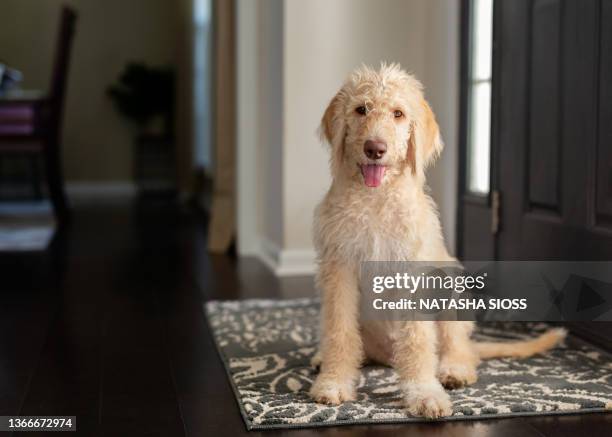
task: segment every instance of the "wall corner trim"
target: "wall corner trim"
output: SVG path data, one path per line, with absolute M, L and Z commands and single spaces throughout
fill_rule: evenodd
M 314 250 L 308 249 L 282 249 L 276 243 L 269 240 L 261 240 L 260 248 L 255 255 L 278 277 L 301 276 L 306 276 L 313 275 L 316 271 L 316 254 Z

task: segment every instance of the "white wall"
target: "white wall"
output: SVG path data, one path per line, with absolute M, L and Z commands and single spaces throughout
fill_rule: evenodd
M 244 254 L 260 254 L 279 274 L 310 273 L 313 268 L 311 227 L 313 210 L 330 184 L 327 150 L 319 142 L 315 132 L 325 107 L 350 71 L 362 63 L 376 65 L 383 61 L 401 63 L 404 68 L 415 73 L 424 83 L 429 100 L 437 114 L 447 146 L 441 165 L 431 172 L 433 194 L 440 204 L 447 239 L 454 248 L 456 165 L 456 136 L 458 72 L 457 66 L 458 36 L 457 2 L 418 0 L 316 0 L 302 1 L 280 0 L 238 0 L 239 23 L 250 23 L 245 27 L 239 26 L 238 48 L 239 66 L 239 171 L 238 190 L 239 253 Z M 274 32 L 266 21 L 280 13 L 283 32 Z M 257 107 L 264 111 L 256 124 L 246 113 L 249 107 Z M 242 129 L 253 129 L 255 124 L 261 130 L 274 129 L 257 135 L 245 133 Z M 256 96 L 249 87 L 254 85 L 262 91 Z M 254 185 L 263 189 L 253 198 Z M 259 77 L 253 77 L 249 70 L 258 71 Z M 260 164 L 248 168 L 247 162 Z M 269 71 L 271 65 L 281 71 Z M 282 46 L 282 57 L 277 55 Z
M 237 45 L 236 49 L 237 69 L 236 79 L 237 87 L 237 133 L 236 137 L 237 145 L 237 216 L 238 252 L 244 255 L 257 255 L 260 244 L 262 231 L 262 212 L 260 205 L 263 191 L 259 185 L 260 168 L 259 137 L 259 97 L 258 86 L 253 86 L 259 84 L 259 42 L 258 37 L 259 25 L 259 0 L 237 0 L 236 7 L 236 34 Z
M 425 71 L 421 79 L 426 88 L 426 95 L 436 115 L 446 147 L 438 162 L 428 173 L 428 183 L 439 208 L 443 231 L 449 251 L 454 255 L 456 246 L 456 224 L 458 193 L 458 152 L 459 132 L 460 42 L 460 2 L 443 0 L 428 1 L 427 32 L 427 49 L 424 61 Z
M 270 265 L 279 263 L 277 258 L 284 244 L 283 189 L 283 91 L 283 14 L 284 0 L 237 0 L 237 140 L 237 158 L 238 250 L 240 254 L 263 256 Z
M 283 135 L 284 131 L 283 95 L 284 91 L 283 87 L 285 70 L 283 55 L 283 13 L 285 2 L 281 0 L 264 0 L 260 12 L 260 20 L 259 77 L 262 79 L 258 88 L 259 139 L 262 147 L 259 158 L 259 167 L 263 172 L 263 196 L 261 205 L 264 209 L 263 231 L 268 243 L 275 247 L 283 247 L 285 238 L 283 214 L 278 212 L 285 210 L 283 194 L 283 160 L 285 151 Z

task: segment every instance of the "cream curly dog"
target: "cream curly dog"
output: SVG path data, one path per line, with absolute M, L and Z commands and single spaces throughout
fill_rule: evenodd
M 424 97 L 421 83 L 397 65 L 383 66 L 378 71 L 364 66 L 353 72 L 329 105 L 322 119 L 321 135 L 331 146 L 331 170 L 334 182 L 316 211 L 314 232 L 319 264 L 317 284 L 322 294 L 322 326 L 320 350 L 317 358 L 321 370 L 310 392 L 317 402 L 336 404 L 355 399 L 359 369 L 366 359 L 393 366 L 398 372 L 408 411 L 413 415 L 434 418 L 453 414 L 450 399 L 444 388 L 454 388 L 475 382 L 477 378 L 476 368 L 481 358 L 500 356 L 523 357 L 547 350 L 557 344 L 566 335 L 563 330 L 551 331 L 533 340 L 508 344 L 474 343 L 469 339 L 474 325 L 470 322 L 359 322 L 359 276 L 360 262 L 370 260 L 403 260 L 438 261 L 451 260 L 444 243 L 436 206 L 425 190 L 425 169 L 433 163 L 443 147 L 435 117 Z

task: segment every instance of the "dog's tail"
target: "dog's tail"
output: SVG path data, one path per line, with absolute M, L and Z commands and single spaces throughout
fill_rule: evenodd
M 548 331 L 535 338 L 523 341 L 507 342 L 478 342 L 474 343 L 475 348 L 480 358 L 485 359 L 499 357 L 510 357 L 525 358 L 551 349 L 560 343 L 567 336 L 567 330 L 563 328 L 556 328 Z

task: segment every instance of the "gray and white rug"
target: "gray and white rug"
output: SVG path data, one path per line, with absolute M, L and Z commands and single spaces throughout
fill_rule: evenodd
M 317 372 L 309 364 L 317 346 L 319 305 L 315 299 L 282 300 L 210 301 L 205 309 L 221 357 L 226 369 L 248 429 L 286 428 L 349 424 L 394 423 L 423 421 L 405 414 L 397 384 L 397 376 L 392 369 L 380 366 L 369 366 L 363 369 L 359 384 L 357 401 L 334 407 L 317 404 L 307 395 Z M 612 356 L 576 339 L 568 339 L 566 344 L 546 354 L 522 360 L 512 359 L 486 360 L 479 368 L 479 381 L 472 386 L 450 392 L 454 411 L 452 416 L 443 420 L 494 418 L 517 416 L 598 412 L 612 411 Z M 480 340 L 509 340 L 526 338 L 546 329 L 545 324 L 506 324 L 480 326 L 475 336 Z

